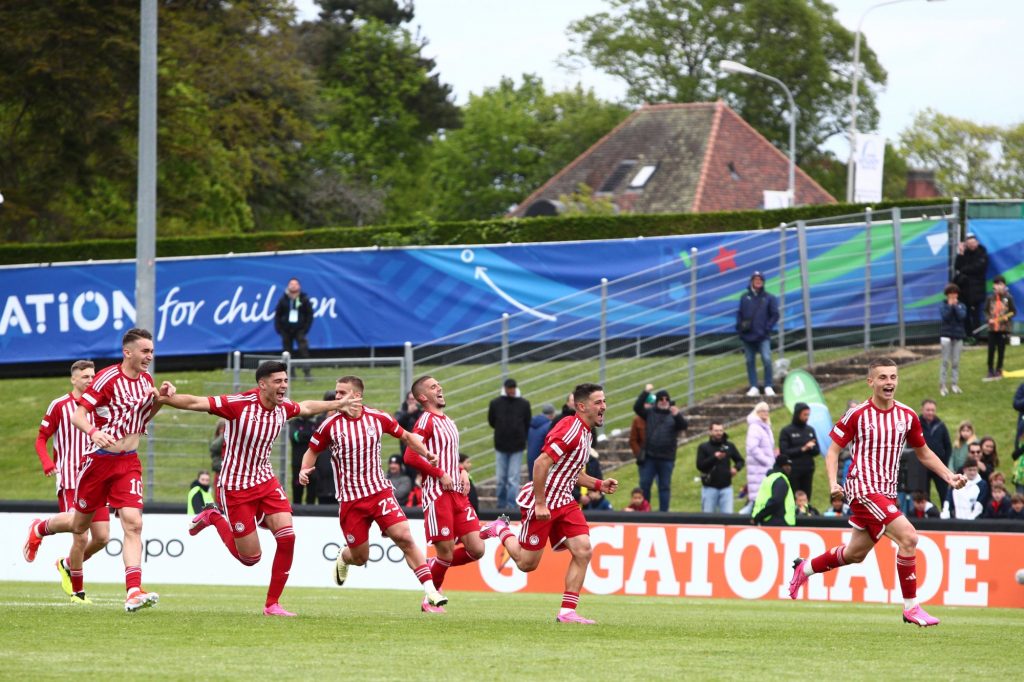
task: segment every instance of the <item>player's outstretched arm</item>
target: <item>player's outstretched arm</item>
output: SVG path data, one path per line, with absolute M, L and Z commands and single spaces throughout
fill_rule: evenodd
M 209 398 L 187 394 L 176 393 L 165 395 L 162 391 L 157 394 L 156 400 L 159 404 L 171 406 L 177 409 L 201 412 L 208 412 L 210 405 Z
M 952 472 L 928 446 L 924 445 L 913 449 L 920 463 L 948 483 L 951 488 L 958 489 L 962 488 L 966 485 L 967 479 L 963 475 Z
M 341 411 L 351 414 L 350 410 L 361 403 L 361 397 L 356 399 L 353 395 L 349 395 L 344 398 L 330 401 L 316 400 L 308 400 L 299 402 L 300 411 L 298 416 L 301 418 L 306 418 L 327 412 Z
M 832 441 L 826 454 L 826 465 L 827 479 L 829 483 L 831 499 L 841 499 L 844 494 L 843 488 L 837 483 L 838 475 L 838 470 L 839 454 L 841 450 L 840 446 Z
M 80 404 L 71 418 L 72 425 L 88 435 L 92 442 L 102 448 L 113 446 L 117 441 L 109 434 L 92 425 L 89 420 L 86 408 Z
M 309 481 L 309 475 L 315 468 L 315 464 L 318 454 L 308 447 L 303 456 L 300 466 L 299 479 L 300 484 L 304 486 L 308 485 Z
M 609 479 L 598 479 L 582 471 L 579 477 L 579 485 L 591 489 L 600 489 L 602 493 L 612 494 L 618 489 L 618 483 L 617 479 L 607 478 Z
M 420 436 L 409 431 L 404 431 L 402 435 L 398 438 L 407 448 L 418 454 L 425 459 L 432 465 L 436 466 L 439 460 L 437 455 L 427 450 Z
M 160 398 L 176 395 L 176 388 L 174 384 L 168 381 L 163 381 L 159 389 L 154 389 L 154 399 L 152 408 L 150 414 L 150 419 L 158 413 L 165 403 Z

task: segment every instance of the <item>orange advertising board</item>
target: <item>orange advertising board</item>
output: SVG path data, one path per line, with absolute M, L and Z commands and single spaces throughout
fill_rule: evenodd
M 594 554 L 584 584 L 584 591 L 593 594 L 611 594 L 758 599 L 788 599 L 788 586 L 794 557 L 812 557 L 849 540 L 851 529 L 802 527 L 792 528 L 710 525 L 669 525 L 616 523 L 590 525 Z M 921 531 L 917 552 L 918 596 L 922 602 L 954 606 L 1024 607 L 1024 586 L 1015 581 L 1016 570 L 1024 568 L 1024 534 Z M 863 562 L 813 577 L 801 591 L 800 598 L 816 601 L 902 603 L 902 595 L 896 581 L 896 546 L 884 537 Z M 502 549 L 497 539 L 487 540 L 485 556 L 479 562 L 447 572 L 445 588 L 505 592 L 562 592 L 569 553 L 547 550 L 537 571 L 522 574 L 511 561 L 500 567 Z

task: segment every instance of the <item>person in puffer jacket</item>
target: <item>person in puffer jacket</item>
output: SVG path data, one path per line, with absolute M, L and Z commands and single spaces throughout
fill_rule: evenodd
M 747 417 L 748 428 L 746 444 L 747 493 L 748 505 L 739 513 L 744 514 L 749 513 L 764 477 L 775 466 L 776 454 L 775 440 L 770 420 L 770 409 L 768 404 L 762 401 L 756 404 L 753 410 Z

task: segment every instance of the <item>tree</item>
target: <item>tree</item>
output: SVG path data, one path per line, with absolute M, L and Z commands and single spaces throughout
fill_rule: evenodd
M 582 87 L 548 94 L 540 78 L 526 74 L 518 87 L 511 78 L 503 78 L 498 86 L 472 96 L 463 111 L 463 128 L 446 133 L 435 145 L 430 173 L 433 196 L 431 216 L 439 220 L 483 219 L 503 214 L 608 132 L 629 113 L 625 106 L 604 102 Z
M 738 61 L 781 80 L 792 90 L 798 111 L 798 159 L 815 149 L 832 136 L 844 132 L 850 123 L 847 110 L 854 35 L 834 18 L 835 8 L 822 0 L 611 0 L 611 9 L 571 23 L 569 30 L 575 44 L 567 56 L 569 61 L 581 59 L 627 82 L 629 99 L 634 102 L 685 102 L 713 100 L 720 97 L 779 148 L 788 149 L 788 104 L 783 92 L 777 86 L 757 77 L 733 76 L 718 78 L 718 62 L 723 59 Z M 872 130 L 878 118 L 873 89 L 885 84 L 886 75 L 872 50 L 862 42 L 859 129 Z

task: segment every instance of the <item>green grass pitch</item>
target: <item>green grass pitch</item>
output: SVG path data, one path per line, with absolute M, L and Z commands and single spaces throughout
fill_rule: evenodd
M 756 602 L 583 595 L 580 613 L 598 620 L 597 627 L 555 624 L 559 595 L 452 592 L 447 615 L 437 616 L 419 613 L 419 592 L 286 588 L 281 604 L 301 615 L 297 619 L 262 617 L 263 588 L 150 585 L 162 595 L 157 607 L 126 615 L 121 585 L 97 584 L 90 589 L 93 606 L 72 606 L 56 584 L 0 582 L 0 603 L 4 611 L 0 649 L 0 678 L 16 680 L 63 679 L 232 679 L 555 680 L 880 679 L 965 679 L 984 670 L 1010 672 L 1021 623 L 1020 612 L 1007 609 L 928 607 L 943 623 L 927 630 L 902 623 L 899 606 L 766 601 Z

